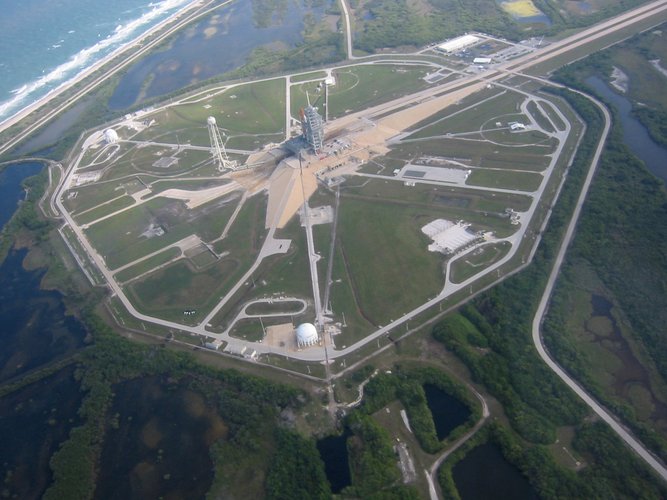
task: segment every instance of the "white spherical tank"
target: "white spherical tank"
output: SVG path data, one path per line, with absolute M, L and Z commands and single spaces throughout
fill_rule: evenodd
M 211 116 L 210 115 L 207 119 L 207 124 L 210 125 L 216 125 L 216 121 L 215 117 Z
M 313 324 L 309 323 L 303 323 L 297 327 L 296 331 L 297 343 L 299 347 L 310 346 L 318 343 L 319 341 L 317 330 Z
M 118 140 L 118 136 L 117 132 L 113 129 L 106 129 L 104 133 L 104 139 L 106 143 L 111 144 L 116 143 Z

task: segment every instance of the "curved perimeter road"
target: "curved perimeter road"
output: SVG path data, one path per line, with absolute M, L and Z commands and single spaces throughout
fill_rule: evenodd
M 587 98 L 592 102 L 602 111 L 605 121 L 604 128 L 585 181 L 580 194 L 572 217 L 568 226 L 549 278 L 532 323 L 532 338 L 539 355 L 549 368 L 561 378 L 599 417 L 606 422 L 619 437 L 667 483 L 667 467 L 658 459 L 624 426 L 609 412 L 603 407 L 581 386 L 550 356 L 544 345 L 540 329 L 555 283 L 560 271 L 567 250 L 572 240 L 577 222 L 591 182 L 598 165 L 611 125 L 610 113 L 603 104 L 596 99 L 586 94 L 570 89 Z

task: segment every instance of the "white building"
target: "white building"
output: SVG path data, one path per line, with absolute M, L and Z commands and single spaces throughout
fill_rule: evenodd
M 479 43 L 482 39 L 476 36 L 472 35 L 465 35 L 452 39 L 437 45 L 437 49 L 443 52 L 447 53 L 451 53 L 456 52 Z
M 473 63 L 482 65 L 489 64 L 491 63 L 492 59 L 487 57 L 477 57 L 473 59 Z
M 468 230 L 470 225 L 461 221 L 457 223 L 443 219 L 437 219 L 425 225 L 421 230 L 424 234 L 433 240 L 433 243 L 428 246 L 429 251 L 442 253 L 446 255 L 454 254 L 460 249 L 468 245 L 476 240 L 478 236 Z
M 317 330 L 313 324 L 309 323 L 303 323 L 297 327 L 296 331 L 296 335 L 297 345 L 299 348 L 308 347 L 319 343 L 319 338 Z
M 106 129 L 103 135 L 104 141 L 108 144 L 113 144 L 117 142 L 119 138 L 117 132 L 113 129 Z

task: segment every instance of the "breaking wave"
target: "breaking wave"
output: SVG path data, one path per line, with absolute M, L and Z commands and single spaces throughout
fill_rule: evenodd
M 46 70 L 45 74 L 37 79 L 11 91 L 12 97 L 0 104 L 0 121 L 7 119 L 16 112 L 40 98 L 55 90 L 77 76 L 102 58 L 108 55 L 158 22 L 177 9 L 189 4 L 192 0 L 164 0 L 159 2 L 152 2 L 148 5 L 151 9 L 138 18 L 126 23 L 116 26 L 113 32 L 95 44 L 80 51 L 74 55 L 66 62 L 50 70 Z

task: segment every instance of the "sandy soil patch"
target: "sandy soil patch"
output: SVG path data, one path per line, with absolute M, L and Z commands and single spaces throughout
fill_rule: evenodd
M 296 336 L 294 332 L 294 325 L 291 323 L 285 323 L 266 327 L 266 333 L 265 342 L 272 347 L 282 348 L 286 348 L 289 350 L 297 350 L 296 340 Z
M 241 188 L 239 184 L 235 182 L 230 182 L 230 183 L 220 186 L 195 191 L 179 189 L 169 189 L 162 192 L 156 196 L 171 198 L 185 201 L 186 205 L 189 209 L 193 209 L 204 204 Z

